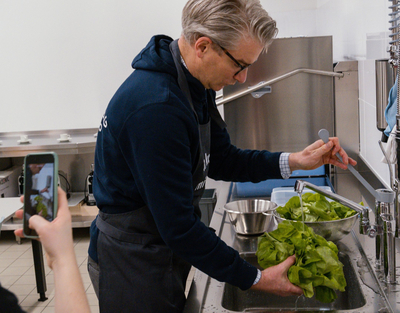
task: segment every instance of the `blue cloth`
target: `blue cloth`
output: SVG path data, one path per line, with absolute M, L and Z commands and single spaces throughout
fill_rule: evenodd
M 199 135 L 197 121 L 189 103 L 177 84 L 177 73 L 169 47 L 172 38 L 160 35 L 152 38 L 149 43 L 134 60 L 132 65 L 135 70 L 120 87 L 108 105 L 98 133 L 95 155 L 95 167 L 93 189 L 97 205 L 101 211 L 112 214 L 127 212 L 148 206 L 163 240 L 173 252 L 213 278 L 246 289 L 251 287 L 257 275 L 256 268 L 240 258 L 238 252 L 228 246 L 213 232 L 206 227 L 195 213 L 192 203 L 193 197 L 192 174 L 197 164 L 199 149 Z M 211 121 L 211 144 L 209 177 L 218 180 L 259 182 L 267 179 L 282 178 L 279 165 L 280 153 L 272 153 L 267 151 L 241 150 L 231 144 L 227 130 L 219 127 L 215 122 Z M 201 124 L 207 123 L 210 117 L 207 108 L 208 101 L 215 102 L 201 83 L 182 67 L 186 75 L 196 113 Z M 97 226 L 92 223 L 89 256 L 97 262 Z
M 386 121 L 387 121 L 388 125 L 384 131 L 385 135 L 389 137 L 390 134 L 392 130 L 396 123 L 397 105 L 397 77 L 394 85 L 391 89 L 389 93 L 388 100 L 388 104 L 384 112 Z

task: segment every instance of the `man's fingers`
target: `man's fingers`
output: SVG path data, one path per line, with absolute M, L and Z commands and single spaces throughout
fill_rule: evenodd
M 294 255 L 290 256 L 289 256 L 285 261 L 281 263 L 286 269 L 286 271 L 294 264 L 296 260 L 296 256 Z
M 292 265 L 295 264 L 296 260 L 296 256 L 294 255 L 290 256 L 282 263 L 283 265 L 285 262 L 285 265 L 287 268 L 285 272 L 285 275 L 287 275 L 287 272 Z M 292 295 L 301 295 L 303 294 L 303 290 L 299 287 L 293 284 L 290 285 L 292 285 L 290 291 L 288 291 L 292 293 Z M 288 278 L 286 279 L 290 282 Z
M 293 285 L 293 288 L 291 292 L 293 293 L 293 295 L 299 296 L 304 294 L 303 290 L 299 287 L 295 285 Z

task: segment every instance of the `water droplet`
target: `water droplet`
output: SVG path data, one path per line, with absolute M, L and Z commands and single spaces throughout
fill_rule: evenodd
M 360 269 L 359 270 L 360 277 L 363 283 L 377 294 L 379 294 L 379 290 L 377 287 L 371 274 L 369 271 Z
M 297 310 L 297 309 L 305 306 L 306 297 L 303 295 L 299 296 L 298 296 L 295 303 L 295 310 Z M 301 299 L 303 300 L 300 300 Z

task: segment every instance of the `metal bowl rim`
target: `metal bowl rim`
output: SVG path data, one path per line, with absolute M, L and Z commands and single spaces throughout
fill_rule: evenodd
M 309 224 L 313 223 L 317 224 L 328 223 L 332 223 L 336 222 L 349 220 L 355 218 L 359 216 L 359 213 L 356 213 L 356 214 L 347 218 L 335 220 L 327 221 L 316 221 L 312 222 L 308 221 L 304 221 L 305 224 Z M 273 211 L 272 214 L 273 216 L 283 220 L 290 221 L 298 222 L 302 222 L 303 221 L 298 221 L 294 220 L 286 219 L 280 216 L 279 213 L 276 212 L 276 209 L 271 210 Z
M 258 214 L 262 213 L 262 214 L 266 212 L 275 211 L 278 206 L 277 203 L 273 202 L 269 200 L 254 198 L 250 198 L 252 199 L 234 200 L 236 201 L 227 202 L 224 206 L 224 210 L 229 213 L 244 215 L 251 214 Z M 268 202 L 272 204 L 275 204 L 275 207 L 267 209 L 267 210 L 260 211 L 254 212 L 243 212 L 237 211 L 230 209 L 226 208 L 226 205 L 230 203 L 240 202 L 244 201 L 248 201 L 249 200 L 255 200 L 264 202 Z

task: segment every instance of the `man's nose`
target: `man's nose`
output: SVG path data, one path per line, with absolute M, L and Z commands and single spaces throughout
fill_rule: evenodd
M 240 72 L 236 75 L 233 77 L 240 83 L 244 83 L 246 81 L 247 77 L 248 70 L 247 68 L 245 69 L 244 70 Z

